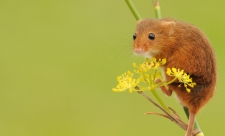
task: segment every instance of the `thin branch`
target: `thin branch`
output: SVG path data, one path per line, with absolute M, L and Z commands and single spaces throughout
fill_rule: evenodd
M 126 2 L 133 14 L 136 19 L 137 20 L 141 20 L 141 17 L 137 11 L 133 4 L 130 0 L 125 0 Z
M 186 131 L 188 126 L 186 123 L 184 123 L 177 113 L 173 109 L 169 107 L 169 108 L 173 113 L 173 115 L 172 115 L 165 110 L 159 105 L 151 99 L 151 98 L 141 91 L 136 91 L 143 96 L 154 105 L 159 108 L 159 109 L 165 113 L 166 114 L 162 114 L 153 112 L 148 112 L 145 114 L 153 114 L 164 117 L 170 120 Z M 195 136 L 199 136 L 203 133 L 200 130 L 196 129 L 195 128 L 192 132 L 193 135 Z
M 147 112 L 144 114 L 152 114 L 164 117 L 171 120 L 172 121 L 169 117 L 168 115 L 167 117 L 167 115 L 154 112 Z

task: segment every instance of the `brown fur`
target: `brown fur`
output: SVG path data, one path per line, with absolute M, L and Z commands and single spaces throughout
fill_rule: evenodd
M 188 107 L 189 111 L 195 115 L 213 96 L 215 92 L 216 83 L 217 77 L 217 69 L 215 56 L 211 45 L 209 41 L 205 35 L 201 30 L 194 26 L 190 24 L 169 18 L 165 19 L 146 19 L 138 21 L 136 31 L 136 38 L 134 41 L 133 48 L 134 52 L 141 55 L 148 53 L 152 56 L 158 58 L 166 58 L 167 62 L 164 68 L 164 72 L 168 68 L 176 68 L 183 69 L 186 73 L 190 74 L 192 79 L 197 84 L 193 89 L 192 87 L 190 93 L 187 92 L 184 86 L 179 87 L 180 83 L 177 82 L 169 85 L 167 95 L 171 95 L 173 90 L 176 94 L 182 105 Z M 155 33 L 155 39 L 153 40 L 148 39 L 149 33 Z M 171 79 L 170 76 L 166 76 L 167 81 Z M 136 52 L 137 48 L 140 52 Z

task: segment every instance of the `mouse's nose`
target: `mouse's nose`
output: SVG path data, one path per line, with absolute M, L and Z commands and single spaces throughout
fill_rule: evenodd
M 144 52 L 143 48 L 135 48 L 133 49 L 134 53 L 139 54 L 145 53 Z

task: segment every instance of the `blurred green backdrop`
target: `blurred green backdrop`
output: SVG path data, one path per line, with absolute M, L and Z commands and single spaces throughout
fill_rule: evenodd
M 25 0 L 17 1 L 9 0 L 5 1 L 1 0 L 0 9 L 0 105 L 0 136 L 76 136 L 138 136 L 184 135 L 185 132 L 169 121 L 163 118 L 152 115 L 144 115 L 143 113 L 149 111 L 161 112 L 151 104 L 144 98 L 136 93 L 115 93 L 110 90 L 116 85 L 116 76 L 128 70 L 132 70 L 132 62 L 141 62 L 145 59 L 133 55 L 131 48 L 132 42 L 132 37 L 135 27 L 136 21 L 127 6 L 124 0 L 110 0 L 112 1 L 100 0 L 96 1 L 70 0 L 63 1 L 57 0 L 43 0 L 35 1 Z M 225 10 L 225 1 L 200 0 L 196 1 L 164 0 L 160 0 L 161 10 L 163 17 L 170 17 L 189 22 L 197 26 L 203 30 L 209 38 L 214 47 L 218 59 L 219 80 L 216 95 L 206 107 L 201 110 L 197 117 L 199 123 L 206 136 L 217 135 L 222 135 L 225 131 L 224 127 L 225 123 L 224 94 L 225 96 L 223 80 L 225 64 L 223 58 L 225 57 L 223 44 L 225 43 L 224 33 L 225 29 L 225 20 L 224 16 Z M 154 18 L 154 13 L 152 0 L 132 0 L 143 18 L 148 17 Z M 166 97 L 159 92 L 160 95 L 169 106 L 171 106 L 187 121 L 181 107 L 173 97 Z

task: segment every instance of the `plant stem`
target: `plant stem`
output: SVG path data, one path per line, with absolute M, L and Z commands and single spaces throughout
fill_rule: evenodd
M 163 82 L 156 84 L 156 87 L 165 86 L 172 83 L 173 82 L 178 78 L 176 76 L 174 79 L 168 82 Z
M 158 0 L 155 0 L 154 3 L 154 7 L 156 18 L 159 19 L 161 18 L 161 14 L 160 7 Z
M 136 19 L 137 20 L 141 20 L 141 17 L 137 11 L 133 4 L 130 0 L 125 0 L 128 6 L 132 12 L 134 16 Z
M 155 97 L 164 109 L 169 113 L 171 113 L 171 111 L 169 109 L 164 103 L 158 95 L 156 91 L 154 90 L 156 89 L 152 89 L 151 91 Z
M 156 91 L 155 90 L 154 88 L 153 90 L 151 90 L 153 94 L 164 109 L 169 113 L 171 113 L 171 111 L 169 109 L 164 103 L 158 95 Z M 157 19 L 161 18 L 160 8 L 158 0 L 155 0 L 154 5 L 155 12 L 156 18 L 159 18 Z

